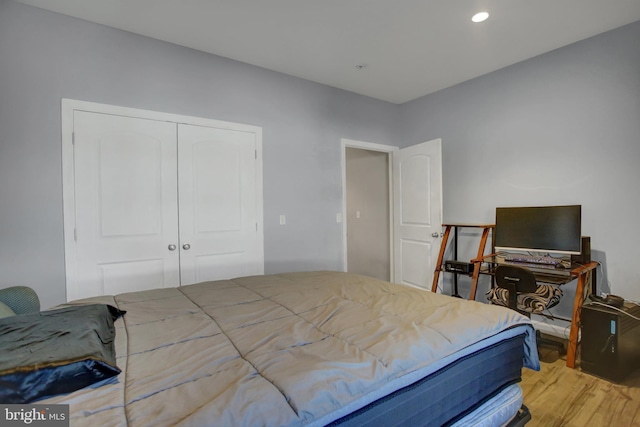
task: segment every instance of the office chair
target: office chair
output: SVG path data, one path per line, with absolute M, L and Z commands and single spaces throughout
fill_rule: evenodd
M 561 289 L 554 285 L 537 283 L 534 273 L 525 268 L 511 265 L 500 265 L 496 268 L 495 277 L 497 287 L 490 289 L 487 293 L 488 300 L 493 304 L 505 306 L 531 318 L 531 313 L 539 314 L 548 309 L 558 304 L 563 293 Z M 540 332 L 536 331 L 537 342 L 538 346 L 550 347 L 557 350 L 560 355 L 567 354 L 563 344 L 557 341 L 542 338 Z

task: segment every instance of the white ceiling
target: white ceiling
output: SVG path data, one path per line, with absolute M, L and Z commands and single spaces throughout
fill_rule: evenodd
M 394 103 L 402 103 L 574 42 L 632 22 L 640 20 L 640 0 L 16 0 L 20 2 L 244 62 Z M 469 18 L 482 9 L 492 14 L 485 23 L 475 24 Z M 367 64 L 358 71 L 357 64 Z

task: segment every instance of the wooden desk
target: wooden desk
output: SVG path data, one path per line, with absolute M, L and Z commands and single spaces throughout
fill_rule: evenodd
M 594 286 L 586 286 L 590 283 L 595 284 L 594 276 L 598 263 L 592 262 L 582 265 L 575 265 L 565 280 L 561 284 L 567 284 L 577 279 L 577 283 L 573 306 L 569 339 L 567 352 L 566 367 L 575 368 L 575 364 L 580 330 L 580 316 L 583 303 L 587 293 L 595 292 Z M 496 265 L 495 260 L 495 253 L 482 257 L 477 258 L 471 261 L 478 264 L 474 270 L 478 270 L 482 274 L 493 274 L 493 267 Z M 480 266 L 484 263 L 490 264 L 490 268 L 482 269 Z
M 592 291 L 586 284 L 593 279 L 593 274 L 596 270 L 598 263 L 594 262 L 589 263 L 578 267 L 572 270 L 572 277 L 577 278 L 577 284 L 573 308 L 569 341 L 567 353 L 566 367 L 575 368 L 575 362 L 577 350 L 580 329 L 581 325 L 580 320 L 581 309 L 585 298 L 585 292 Z

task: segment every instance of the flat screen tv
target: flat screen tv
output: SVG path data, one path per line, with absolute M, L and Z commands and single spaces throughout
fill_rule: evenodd
M 494 234 L 494 242 L 496 251 L 511 251 L 545 253 L 574 254 L 581 254 L 581 205 L 569 205 L 564 206 L 512 207 L 497 207 L 496 212 L 496 220 Z

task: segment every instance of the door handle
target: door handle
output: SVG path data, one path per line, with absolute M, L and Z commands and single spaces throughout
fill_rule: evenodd
M 185 250 L 189 250 L 191 246 L 189 245 L 191 244 L 186 243 L 188 244 L 185 244 L 181 247 Z
M 430 235 L 435 238 L 441 237 L 441 233 L 438 232 L 434 232 Z
M 168 247 L 169 250 L 172 251 L 176 250 L 176 248 L 177 248 L 175 244 L 169 244 Z

